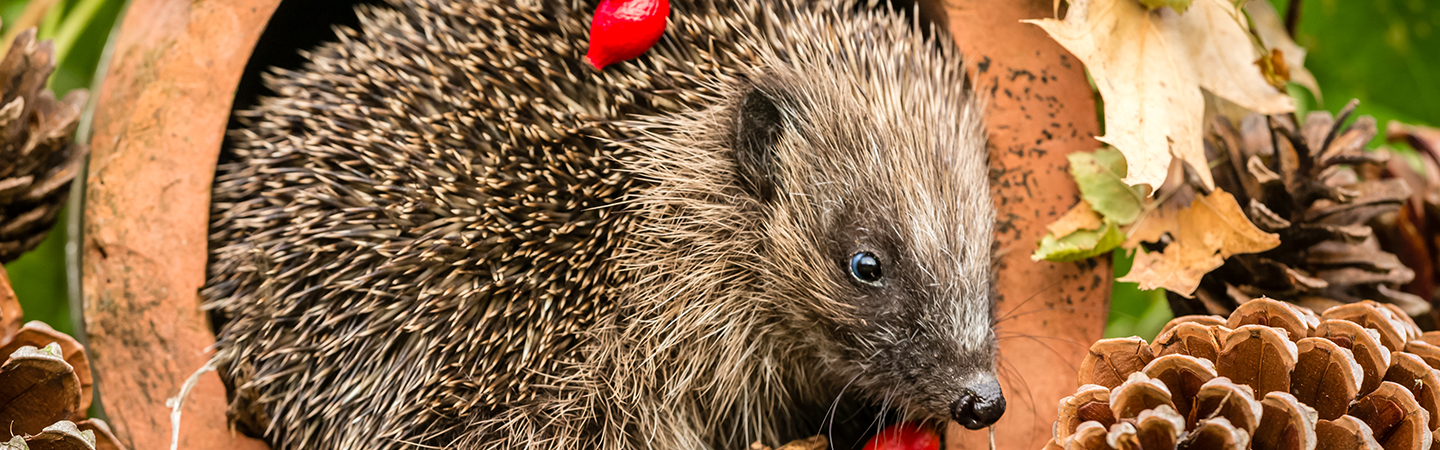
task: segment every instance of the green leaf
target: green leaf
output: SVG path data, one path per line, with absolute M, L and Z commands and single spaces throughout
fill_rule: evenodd
M 1069 154 L 1070 172 L 1080 189 L 1082 198 L 1091 205 L 1096 212 L 1120 225 L 1127 225 L 1138 219 L 1143 211 L 1145 195 L 1142 188 L 1128 185 L 1123 180 L 1126 175 L 1126 161 L 1120 151 L 1107 146 L 1092 153 L 1078 152 Z
M 1148 9 L 1154 9 L 1162 7 L 1170 7 L 1177 12 L 1182 14 L 1188 9 L 1192 2 L 1191 0 L 1140 0 L 1138 1 Z
M 1042 240 L 1039 247 L 1032 256 L 1033 260 L 1046 260 L 1054 262 L 1067 262 L 1085 259 L 1105 254 L 1122 244 L 1125 240 L 1125 235 L 1114 222 L 1108 221 L 1101 230 L 1078 230 L 1058 239 L 1052 234 L 1047 234 Z

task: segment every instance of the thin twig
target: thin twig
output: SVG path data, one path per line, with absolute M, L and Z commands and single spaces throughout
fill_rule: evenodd
M 1296 34 L 1301 12 L 1302 0 L 1290 0 L 1287 9 L 1285 23 L 1286 30 L 1292 39 L 1296 36 Z M 1267 1 L 1265 0 L 1256 0 L 1259 1 Z

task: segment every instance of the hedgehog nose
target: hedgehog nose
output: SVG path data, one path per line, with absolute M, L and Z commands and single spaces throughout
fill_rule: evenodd
M 966 388 L 951 406 L 952 419 L 971 430 L 977 430 L 992 425 L 1000 419 L 1006 409 L 1006 403 L 998 381 L 992 378 L 983 382 Z

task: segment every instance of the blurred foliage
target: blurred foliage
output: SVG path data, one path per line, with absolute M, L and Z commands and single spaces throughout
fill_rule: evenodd
M 51 79 L 51 87 L 60 98 L 75 88 L 89 88 L 111 29 L 123 5 L 123 0 L 51 0 L 52 5 L 38 25 L 37 33 L 41 39 L 54 39 L 58 65 Z M 67 297 L 64 248 L 67 238 L 65 227 L 68 214 L 62 213 L 56 226 L 39 248 L 4 266 L 25 311 L 26 320 L 41 320 L 64 333 L 72 333 L 73 329 Z M 1 34 L 8 35 L 31 2 L 23 0 L 0 0 Z
M 1164 325 L 1173 317 L 1163 289 L 1140 291 L 1137 283 L 1116 281 L 1112 286 L 1112 302 L 1105 337 L 1141 336 L 1148 340 L 1153 339 Z M 1116 249 L 1112 254 L 1115 278 L 1125 275 L 1130 270 L 1133 260 L 1125 249 Z
M 1352 97 L 1361 100 L 1358 114 L 1374 116 L 1382 128 L 1390 120 L 1434 126 L 1440 125 L 1440 58 L 1440 0 L 1298 0 L 1300 15 L 1295 40 L 1308 50 L 1306 65 L 1317 78 L 1322 92 L 1318 100 L 1304 89 L 1292 84 L 1289 91 L 1299 102 L 1299 113 L 1322 109 L 1334 112 Z M 1115 283 L 1112 296 L 1112 307 L 1106 337 L 1137 335 L 1151 340 L 1171 315 L 1163 293 L 1138 291 L 1131 283 Z M 1116 274 L 1123 274 L 1128 268 L 1128 259 L 1118 251 L 1115 255 Z M 1270 0 L 1282 15 L 1291 7 L 1289 0 Z M 1384 142 L 1382 137 L 1370 143 L 1374 147 Z
M 1308 49 L 1307 66 L 1317 78 L 1322 90 L 1322 108 L 1334 111 L 1351 98 L 1361 99 L 1359 113 L 1374 116 L 1382 126 L 1389 120 L 1432 125 L 1440 124 L 1440 56 L 1440 0 L 1383 0 L 1361 1 L 1337 0 L 1303 0 L 1296 41 Z M 1271 0 L 1282 11 L 1286 10 L 1285 2 Z M 1312 98 L 1309 107 L 1316 108 Z

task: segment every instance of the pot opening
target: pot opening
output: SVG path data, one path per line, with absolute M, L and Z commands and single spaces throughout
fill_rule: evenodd
M 355 28 L 360 24 L 354 9 L 361 5 L 381 5 L 383 0 L 286 0 L 281 2 L 275 11 L 251 54 L 238 85 L 232 107 L 232 112 L 251 108 L 258 104 L 261 97 L 275 94 L 263 85 L 262 75 L 275 68 L 298 69 L 307 61 L 299 51 L 311 49 L 323 43 L 336 40 L 335 26 Z M 226 129 L 234 129 L 239 126 L 232 116 Z M 222 152 L 222 160 L 227 156 Z

